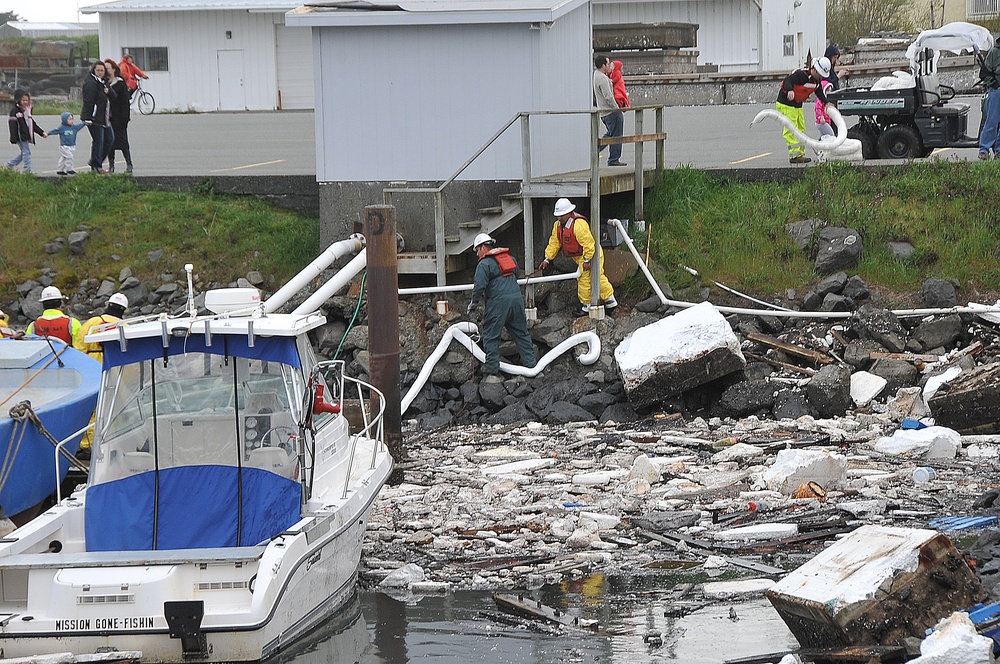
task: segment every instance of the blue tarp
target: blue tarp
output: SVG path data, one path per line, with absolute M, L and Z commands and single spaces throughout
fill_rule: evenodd
M 298 368 L 300 365 L 294 337 L 254 337 L 254 347 L 249 347 L 247 335 L 213 334 L 211 346 L 206 346 L 204 335 L 192 335 L 185 337 L 170 337 L 168 356 L 190 353 L 205 353 L 283 363 Z M 108 368 L 163 357 L 164 350 L 161 337 L 146 337 L 127 340 L 127 353 L 122 353 L 120 344 L 116 342 L 104 342 L 104 369 Z
M 298 482 L 259 468 L 205 465 L 177 467 L 145 472 L 88 488 L 86 508 L 86 545 L 88 551 L 153 550 L 251 546 L 267 540 L 296 523 L 300 517 L 300 486 Z

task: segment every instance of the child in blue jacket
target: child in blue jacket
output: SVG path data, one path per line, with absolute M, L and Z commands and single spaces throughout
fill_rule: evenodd
M 23 90 L 16 90 L 14 94 L 14 105 L 9 114 L 10 143 L 19 146 L 20 153 L 6 163 L 6 168 L 14 168 L 17 164 L 21 163 L 25 172 L 32 172 L 31 159 L 31 145 L 35 142 L 34 133 L 46 137 L 47 133 L 35 124 L 31 112 L 31 104 L 30 95 Z
M 75 175 L 74 164 L 74 155 L 77 139 L 77 133 L 87 126 L 84 124 L 76 125 L 74 121 L 74 115 L 64 111 L 61 115 L 61 125 L 56 129 L 50 131 L 48 135 L 60 135 L 60 154 L 57 166 L 57 175 Z

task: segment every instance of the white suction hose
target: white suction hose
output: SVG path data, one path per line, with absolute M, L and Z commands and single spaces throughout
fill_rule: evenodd
M 291 313 L 296 314 L 306 314 L 318 311 L 321 305 L 349 282 L 353 278 L 366 267 L 367 250 L 363 248 L 359 253 L 314 293 L 310 296 Z
M 273 313 L 290 299 L 323 271 L 341 257 L 361 251 L 365 248 L 365 237 L 360 234 L 353 234 L 347 239 L 339 241 L 331 245 L 321 254 L 263 303 L 265 313 Z M 307 311 L 308 314 L 318 309 L 318 305 Z
M 401 401 L 401 413 L 405 413 L 429 378 L 435 365 L 444 355 L 453 340 L 457 340 L 470 351 L 479 362 L 485 361 L 485 352 L 467 335 L 478 333 L 478 326 L 470 322 L 461 322 L 449 327 L 435 349 L 424 364 L 417 378 Z M 588 343 L 588 350 L 577 358 L 582 365 L 589 365 L 594 363 L 600 358 L 601 346 L 600 338 L 592 330 L 572 335 L 545 354 L 538 362 L 535 367 L 531 368 L 500 362 L 501 371 L 514 375 L 535 377 L 558 357 L 578 344 Z

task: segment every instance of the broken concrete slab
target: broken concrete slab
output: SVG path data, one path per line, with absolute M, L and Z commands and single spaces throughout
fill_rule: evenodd
M 874 449 L 881 453 L 912 458 L 935 459 L 954 459 L 961 448 L 962 438 L 958 431 L 942 426 L 933 426 L 920 429 L 899 429 L 890 436 L 880 438 L 874 445 Z
M 928 404 L 938 424 L 953 428 L 962 433 L 975 433 L 985 430 L 995 430 L 1000 421 L 1000 362 L 994 362 L 963 373 L 950 381 L 940 386 L 932 397 L 928 398 Z
M 747 363 L 740 349 L 740 343 L 729 323 L 711 303 L 704 302 L 656 322 L 638 329 L 620 343 L 614 353 L 628 397 L 634 407 L 641 408 L 658 403 L 665 397 L 670 397 L 743 369 Z
M 840 487 L 846 475 L 847 460 L 844 456 L 823 450 L 786 449 L 778 452 L 775 463 L 762 474 L 761 479 L 768 488 L 790 495 L 802 483 L 815 482 L 827 491 Z
M 703 584 L 702 591 L 707 598 L 716 599 L 726 599 L 741 596 L 761 594 L 775 585 L 775 581 L 771 579 L 746 579 L 748 580 L 711 582 Z
M 798 526 L 794 523 L 764 523 L 728 529 L 714 533 L 714 538 L 718 541 L 761 541 L 779 539 L 798 535 Z
M 796 638 L 805 647 L 832 647 L 852 645 L 895 645 L 908 636 L 923 637 L 926 629 L 951 613 L 979 602 L 985 595 L 978 579 L 946 536 L 933 530 L 897 528 L 867 525 L 853 532 L 786 576 L 765 594 Z

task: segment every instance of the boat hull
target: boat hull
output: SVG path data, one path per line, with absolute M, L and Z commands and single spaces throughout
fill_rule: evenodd
M 40 503 L 55 491 L 57 482 L 55 448 L 31 421 L 18 422 L 11 418 L 10 410 L 26 400 L 43 426 L 56 441 L 62 441 L 87 425 L 96 407 L 101 365 L 84 353 L 55 343 L 59 358 L 54 361 L 51 349 L 45 341 L 2 339 L 0 343 L 0 507 L 9 516 L 14 516 Z M 65 478 L 69 466 L 69 459 L 59 458 L 58 482 Z M 70 454 L 76 454 L 83 434 L 73 438 L 65 447 Z
M 14 555 L 5 559 L 0 548 L 0 588 L 4 594 L 0 609 L 0 657 L 18 657 L 61 652 L 88 653 L 108 648 L 143 651 L 142 662 L 221 662 L 254 661 L 276 655 L 337 614 L 356 594 L 356 577 L 367 521 L 377 493 L 391 470 L 391 460 L 386 452 L 345 500 L 304 519 L 265 546 L 228 549 L 57 554 Z M 79 496 L 60 504 L 14 534 L 40 543 L 58 532 L 71 535 L 84 510 Z M 184 640 L 171 636 L 167 605 L 181 600 L 205 603 L 199 632 L 201 653 L 185 652 Z M 10 601 L 26 583 L 27 604 Z M 48 592 L 31 593 L 32 588 L 49 588 Z

